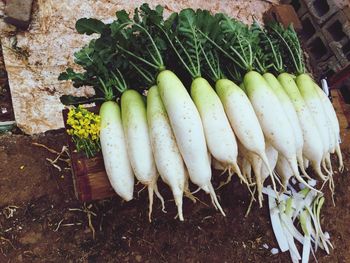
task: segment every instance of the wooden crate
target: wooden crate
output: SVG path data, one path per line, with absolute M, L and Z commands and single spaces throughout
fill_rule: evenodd
M 71 161 L 71 165 L 74 188 L 77 199 L 84 202 L 87 201 L 97 200 L 115 196 L 116 194 L 112 187 L 106 174 L 103 160 L 102 153 L 100 153 L 93 158 L 86 158 L 83 154 L 76 151 L 75 145 L 73 141 L 71 136 L 67 134 L 67 140 Z M 62 112 L 64 120 L 65 127 L 67 130 L 66 122 L 68 113 L 68 109 L 64 109 Z M 98 112 L 98 107 L 94 107 L 88 109 L 93 112 Z

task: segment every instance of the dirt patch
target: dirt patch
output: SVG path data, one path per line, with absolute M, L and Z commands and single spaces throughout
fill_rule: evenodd
M 56 156 L 43 148 L 31 144 L 35 142 L 40 143 L 59 151 L 65 143 L 65 137 L 62 131 L 42 136 L 31 137 L 20 135 L 0 136 L 0 262 L 187 262 L 290 262 L 288 253 L 272 254 L 262 246 L 266 243 L 270 249 L 277 246 L 271 227 L 266 202 L 261 210 L 254 204 L 251 213 L 246 219 L 244 215 L 249 201 L 248 191 L 236 181 L 218 191 L 222 206 L 227 214 L 226 219 L 210 205 L 210 197 L 202 193 L 197 195 L 203 202 L 194 204 L 185 198 L 184 205 L 185 222 L 175 221 L 176 209 L 170 193 L 164 184 L 160 184 L 160 189 L 166 200 L 167 214 L 161 211 L 160 202 L 156 199 L 152 224 L 147 221 L 147 204 L 148 200 L 146 191 L 141 192 L 139 197 L 135 194 L 136 199 L 128 203 L 123 202 L 117 197 L 86 204 L 82 204 L 75 200 L 70 172 L 66 163 L 60 161 L 61 172 L 46 161 L 46 157 L 52 159 Z M 332 206 L 328 191 L 326 204 L 323 210 L 322 224 L 325 230 L 329 231 L 335 248 L 329 256 L 322 251 L 317 251 L 318 262 L 350 262 L 350 194 L 350 175 L 347 169 L 344 174 L 335 176 L 336 192 L 335 200 L 336 207 Z M 96 233 L 95 240 L 89 226 L 88 213 Z M 346 167 L 350 167 L 350 154 L 346 153 Z

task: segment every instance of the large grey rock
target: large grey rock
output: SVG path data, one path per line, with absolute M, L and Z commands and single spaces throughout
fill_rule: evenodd
M 5 13 L 6 17 L 4 18 L 5 22 L 12 24 L 20 28 L 25 29 L 29 26 L 31 15 L 32 6 L 33 0 L 7 0 L 6 3 L 5 9 Z

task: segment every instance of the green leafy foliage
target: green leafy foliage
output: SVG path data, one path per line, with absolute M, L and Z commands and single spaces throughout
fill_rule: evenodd
M 175 46 L 178 50 L 179 55 L 183 61 L 184 65 L 189 72 L 193 78 L 201 76 L 202 52 L 201 48 L 202 42 L 202 36 L 198 34 L 197 29 L 197 25 L 199 21 L 200 16 L 197 16 L 196 12 L 192 9 L 184 9 L 179 13 L 177 25 L 174 37 Z M 198 14 L 200 11 L 198 9 Z
M 68 68 L 67 68 L 65 72 L 63 72 L 59 75 L 58 80 L 70 80 L 73 82 L 73 86 L 76 88 L 79 88 L 83 86 L 95 86 L 96 82 L 93 76 L 89 76 L 89 72 L 78 73 L 73 70 L 74 69 Z
M 130 59 L 134 61 L 134 64 L 143 63 L 158 70 L 164 69 L 163 52 L 167 49 L 165 41 L 160 36 L 161 33 L 159 27 L 163 20 L 163 7 L 157 6 L 154 10 L 149 8 L 148 4 L 144 4 L 139 8 L 135 8 L 133 19 L 128 22 L 131 27 L 123 28 L 117 36 L 116 42 L 118 49 Z M 127 21 L 125 13 L 124 12 L 116 15 L 122 19 L 122 22 Z
M 217 54 L 212 52 L 213 46 L 209 43 L 209 39 L 213 39 L 217 42 L 220 35 L 219 20 L 219 16 L 212 16 L 209 11 L 199 9 L 195 11 L 189 8 L 183 10 L 178 14 L 171 16 L 168 20 L 164 22 L 163 28 L 163 32 L 173 49 L 173 51 L 176 55 L 179 66 L 188 72 L 192 78 L 195 78 L 202 75 L 205 70 L 203 72 L 202 68 L 207 69 L 207 65 L 217 73 L 218 65 Z M 209 73 L 210 77 L 215 78 L 213 75 L 217 75 L 210 71 Z
M 252 31 L 257 31 L 260 40 L 257 52 L 257 56 L 256 60 L 258 65 L 257 66 L 261 72 L 267 72 L 269 69 L 277 73 L 281 73 L 284 71 L 284 67 L 282 55 L 279 41 L 271 36 L 268 31 L 264 28 L 255 20 L 251 28 Z
M 203 70 L 208 77 L 215 81 L 224 77 L 223 69 L 221 67 L 221 63 L 228 63 L 226 59 L 219 55 L 223 55 L 215 48 L 222 45 L 223 45 L 223 35 L 220 26 L 221 21 L 223 18 L 223 14 L 219 13 L 214 15 L 210 14 L 207 10 L 197 10 L 196 14 L 197 16 L 197 30 L 201 36 L 201 48 L 204 59 L 202 63 L 203 63 Z
M 283 59 L 286 64 L 288 69 L 299 74 L 305 73 L 305 66 L 304 61 L 303 54 L 298 36 L 294 29 L 292 25 L 285 28 L 279 23 L 270 23 L 267 27 L 271 34 L 271 36 L 275 41 L 275 46 L 279 48 L 280 51 L 283 56 Z
M 74 79 L 78 81 L 85 81 L 85 77 L 84 74 L 80 73 L 76 73 L 72 68 L 68 68 L 67 67 L 66 72 L 63 72 L 59 75 L 58 80 L 70 80 Z
M 259 33 L 254 30 L 250 30 L 249 26 L 246 25 L 241 22 L 224 15 L 224 17 L 221 23 L 221 27 L 225 44 L 224 47 L 227 53 L 231 54 L 234 59 L 234 63 L 238 66 L 247 71 L 253 70 L 259 45 Z
M 220 13 L 214 15 L 206 10 L 187 8 L 178 13 L 173 13 L 165 20 L 163 14 L 164 8 L 158 5 L 153 9 L 146 3 L 135 9 L 132 17 L 124 10 L 116 12 L 115 20 L 108 24 L 93 18 L 82 18 L 77 21 L 76 28 L 79 33 L 88 35 L 98 34 L 97 38 L 92 40 L 74 54 L 74 62 L 81 67 L 76 72 L 70 67 L 60 74 L 59 80 L 70 80 L 76 88 L 87 86 L 94 87 L 96 95 L 91 98 L 84 98 L 69 96 L 62 96 L 62 102 L 66 104 L 78 104 L 87 101 L 100 101 L 102 97 L 106 100 L 116 99 L 127 87 L 129 83 L 136 89 L 144 88 L 155 83 L 157 73 L 164 70 L 166 66 L 180 76 L 185 84 L 199 76 L 205 75 L 216 81 L 226 75 L 238 82 L 242 81 L 242 75 L 247 71 L 255 69 L 261 72 L 272 71 L 279 73 L 292 64 L 292 69 L 299 73 L 305 70 L 301 48 L 297 35 L 292 27 L 285 29 L 280 24 L 273 24 L 264 29 L 255 22 L 251 27 Z
M 98 98 L 97 96 L 89 97 L 80 97 L 69 95 L 62 95 L 60 98 L 61 103 L 65 105 L 75 105 L 86 104 L 98 101 L 102 101 L 105 99 L 103 98 Z
M 101 35 L 96 39 L 92 39 L 89 43 L 74 54 L 74 62 L 82 67 L 82 72 L 75 72 L 73 69 L 69 68 L 59 76 L 59 80 L 71 80 L 76 88 L 84 86 L 92 86 L 95 91 L 95 96 L 90 99 L 70 96 L 62 96 L 61 101 L 65 104 L 79 104 L 87 101 L 90 102 L 95 101 L 99 102 L 103 98 L 106 100 L 113 100 L 125 90 L 127 85 L 123 76 L 127 74 L 130 68 L 127 58 L 117 49 L 116 44 L 119 40 L 125 40 L 128 38 L 127 31 L 122 31 L 131 23 L 125 16 L 125 12 L 118 12 L 117 15 L 120 19 L 115 21 L 111 24 L 107 25 L 100 21 L 95 19 L 79 19 L 76 25 L 78 32 L 87 34 L 98 33 Z
M 81 34 L 85 34 L 90 35 L 94 33 L 97 33 L 102 34 L 103 31 L 106 27 L 106 25 L 101 21 L 97 19 L 91 18 L 82 18 L 76 21 L 76 30 Z
M 255 60 L 254 62 L 254 66 L 260 73 L 264 73 L 268 71 L 272 66 L 271 61 L 273 60 L 274 56 L 273 50 L 269 44 L 270 39 L 269 38 L 263 28 L 255 21 L 252 25 L 250 30 L 258 35 L 259 39 L 259 45 L 255 47 L 257 48 L 255 52 L 256 54 Z

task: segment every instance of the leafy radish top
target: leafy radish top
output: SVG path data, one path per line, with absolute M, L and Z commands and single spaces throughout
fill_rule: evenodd
M 226 75 L 238 82 L 242 81 L 242 73 L 253 70 L 257 70 L 262 73 L 268 70 L 279 73 L 290 67 L 299 74 L 305 72 L 305 67 L 298 37 L 292 27 L 285 29 L 280 24 L 272 24 L 264 29 L 256 22 L 250 27 L 221 13 L 213 15 L 208 10 L 201 10 L 185 9 L 178 13 L 173 13 L 168 19 L 164 20 L 163 15 L 163 7 L 159 6 L 152 9 L 146 4 L 142 4 L 140 8 L 136 8 L 132 17 L 124 10 L 116 12 L 116 18 L 111 24 L 106 24 L 95 18 L 82 18 L 77 21 L 76 28 L 79 33 L 88 35 L 97 34 L 98 38 L 92 40 L 85 46 L 74 54 L 74 62 L 82 68 L 78 71 L 74 71 L 71 67 L 59 75 L 59 80 L 71 80 L 74 87 L 90 86 L 95 89 L 95 96 L 88 98 L 65 95 L 60 98 L 63 104 L 78 104 L 96 101 L 115 100 L 128 87 L 127 83 L 132 83 L 131 88 L 137 89 L 154 84 L 157 73 L 168 67 L 183 77 L 185 84 L 188 76 L 192 79 L 205 75 L 216 81 Z

